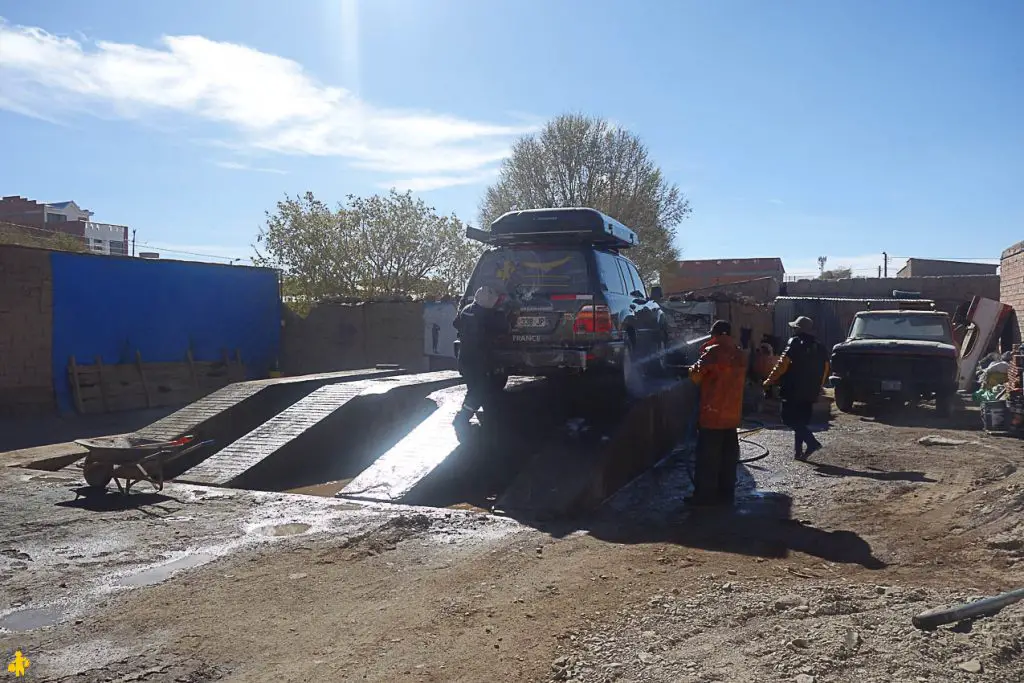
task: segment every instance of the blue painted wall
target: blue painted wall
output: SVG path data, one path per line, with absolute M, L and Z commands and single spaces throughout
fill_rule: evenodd
M 104 364 L 133 363 L 138 350 L 144 362 L 183 362 L 190 348 L 196 361 L 220 360 L 225 349 L 233 357 L 238 348 L 250 378 L 265 377 L 278 356 L 280 339 L 280 306 L 277 276 L 274 270 L 176 261 L 155 261 L 55 252 L 51 256 L 53 284 L 53 375 L 58 408 L 63 413 L 74 409 L 66 368 L 72 354 L 80 364 L 92 364 L 98 355 Z

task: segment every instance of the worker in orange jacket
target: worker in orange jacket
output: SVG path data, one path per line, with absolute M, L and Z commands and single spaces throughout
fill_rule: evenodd
M 742 420 L 742 409 L 746 370 L 746 357 L 731 338 L 731 325 L 726 321 L 716 321 L 711 329 L 712 339 L 710 344 L 706 345 L 698 361 L 689 371 L 689 376 L 700 389 L 700 400 L 693 496 L 687 501 L 696 505 L 731 504 L 734 499 L 740 449 L 737 430 Z

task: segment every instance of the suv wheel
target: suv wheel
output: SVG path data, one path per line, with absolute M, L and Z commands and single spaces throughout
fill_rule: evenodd
M 948 418 L 953 414 L 954 406 L 955 394 L 944 393 L 936 396 L 935 402 L 937 415 L 942 418 Z
M 838 385 L 834 389 L 834 396 L 836 408 L 842 412 L 847 413 L 851 412 L 853 405 L 853 397 L 852 392 L 848 386 Z
M 628 337 L 624 346 L 623 355 L 621 366 L 621 384 L 628 398 L 636 397 L 641 394 L 644 380 L 643 375 L 642 364 L 637 360 L 636 356 L 635 343 L 632 336 Z
M 659 337 L 658 341 L 653 345 L 653 356 L 648 360 L 647 367 L 648 376 L 656 378 L 662 378 L 668 375 L 667 364 L 667 337 L 663 332 Z

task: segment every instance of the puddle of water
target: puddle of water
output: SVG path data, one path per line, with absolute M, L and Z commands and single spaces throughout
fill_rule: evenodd
M 325 497 L 333 497 L 353 480 L 351 478 L 333 481 L 286 490 L 287 493 L 301 494 Z
M 264 535 L 275 537 L 281 537 L 301 534 L 311 530 L 311 525 L 304 523 L 285 523 L 259 528 L 258 532 Z
M 174 573 L 181 570 L 201 566 L 216 558 L 208 553 L 196 553 L 178 559 L 140 572 L 123 577 L 113 584 L 117 587 L 139 587 L 155 585 L 167 580 Z
M 30 608 L 17 611 L 0 618 L 0 630 L 6 630 L 12 632 L 24 632 L 57 624 L 63 617 L 63 612 L 55 607 L 44 607 L 40 608 Z

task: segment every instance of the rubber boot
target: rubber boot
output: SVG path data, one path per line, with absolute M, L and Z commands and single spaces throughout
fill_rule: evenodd
M 794 441 L 795 445 L 794 458 L 799 461 L 803 461 L 807 458 L 803 451 L 803 442 L 799 434 L 794 433 Z

